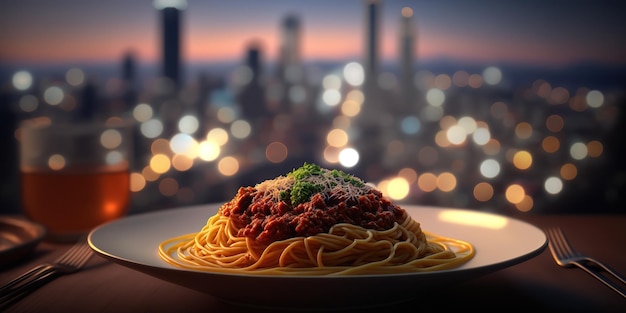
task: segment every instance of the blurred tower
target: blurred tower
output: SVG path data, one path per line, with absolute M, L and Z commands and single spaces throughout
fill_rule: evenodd
M 162 25 L 162 75 L 170 79 L 177 88 L 181 85 L 181 77 L 180 36 L 181 32 L 180 27 L 180 12 L 186 8 L 186 0 L 154 0 L 154 7 L 161 11 Z
M 254 124 L 262 118 L 266 116 L 267 112 L 265 98 L 264 86 L 261 79 L 262 73 L 261 48 L 257 42 L 252 42 L 247 49 L 245 60 L 245 65 L 250 71 L 250 77 L 241 88 L 237 97 L 238 102 L 241 107 L 243 115 Z
M 389 113 L 387 106 L 389 99 L 381 100 L 381 91 L 378 84 L 379 62 L 380 29 L 381 5 L 379 0 L 364 0 L 364 11 L 365 41 L 364 62 L 365 80 L 363 86 L 364 99 L 360 114 L 356 118 L 355 123 L 358 129 L 357 147 L 360 155 L 360 159 L 357 171 L 369 171 L 371 167 L 380 164 L 385 143 L 385 127 L 384 122 Z
M 414 73 L 415 35 L 413 17 L 413 10 L 408 7 L 403 7 L 401 13 L 399 47 L 401 91 L 401 102 L 400 106 L 402 113 L 412 114 L 416 108 L 414 107 L 416 102 L 415 96 Z
M 281 31 L 282 38 L 278 63 L 278 78 L 282 87 L 281 103 L 279 110 L 282 111 L 289 110 L 293 104 L 289 96 L 290 90 L 295 86 L 301 85 L 305 84 L 305 76 L 304 69 L 301 62 L 300 48 L 301 38 L 301 24 L 299 18 L 295 15 L 287 15 L 283 21 Z
M 382 110 L 380 100 L 380 91 L 377 83 L 379 68 L 379 47 L 380 43 L 379 39 L 380 17 L 380 0 L 365 0 L 365 40 L 364 62 L 365 80 L 363 86 L 363 91 L 365 97 L 361 112 L 358 118 L 363 127 L 373 127 L 378 123 Z
M 123 98 L 124 106 L 121 110 L 126 111 L 136 104 L 138 91 L 136 79 L 136 62 L 135 57 L 133 53 L 129 51 L 125 55 L 122 64 L 122 78 L 124 86 L 123 94 Z
M 365 47 L 365 63 L 366 79 L 375 82 L 378 75 L 379 51 L 379 44 L 380 4 L 379 0 L 365 0 L 365 26 L 366 30 Z

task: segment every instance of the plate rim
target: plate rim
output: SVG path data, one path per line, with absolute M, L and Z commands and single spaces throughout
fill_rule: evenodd
M 92 229 L 88 235 L 88 243 L 93 250 L 100 255 L 108 259 L 126 266 L 134 268 L 162 270 L 171 271 L 179 271 L 210 275 L 227 276 L 262 277 L 266 279 L 276 278 L 277 279 L 328 279 L 339 278 L 343 279 L 350 278 L 366 278 L 403 276 L 426 276 L 452 274 L 459 272 L 476 272 L 487 271 L 489 272 L 509 267 L 526 261 L 535 257 L 540 254 L 546 249 L 548 244 L 545 232 L 536 226 L 530 223 L 515 217 L 511 217 L 495 213 L 463 208 L 447 207 L 407 204 L 401 206 L 427 210 L 452 211 L 458 211 L 485 214 L 485 215 L 502 217 L 533 228 L 538 232 L 542 233 L 544 237 L 543 243 L 538 247 L 526 253 L 500 262 L 481 265 L 476 267 L 466 268 L 462 266 L 437 271 L 427 272 L 419 272 L 383 274 L 365 274 L 330 276 L 328 275 L 257 275 L 249 273 L 231 273 L 204 271 L 177 267 L 168 264 L 163 261 L 163 266 L 158 266 L 112 254 L 99 248 L 92 240 L 93 235 L 114 224 L 135 219 L 144 219 L 150 216 L 155 216 L 167 214 L 171 214 L 185 210 L 193 211 L 198 210 L 205 209 L 209 206 L 219 206 L 224 203 L 218 202 L 187 206 L 175 207 L 130 215 L 126 217 L 108 222 Z M 194 233 L 192 229 L 189 233 Z M 476 251 L 477 254 L 481 252 Z

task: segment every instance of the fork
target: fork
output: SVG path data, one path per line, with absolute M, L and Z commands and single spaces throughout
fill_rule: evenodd
M 89 246 L 85 237 L 80 240 L 66 252 L 53 262 L 39 265 L 8 282 L 0 288 L 0 308 L 4 308 L 13 303 L 47 282 L 60 275 L 70 274 L 79 271 L 90 258 L 93 254 L 93 249 Z
M 626 279 L 621 275 L 613 270 L 603 263 L 593 258 L 583 255 L 573 248 L 559 227 L 547 229 L 548 245 L 552 255 L 558 265 L 562 267 L 566 267 L 577 266 L 596 278 L 626 299 L 626 291 L 611 280 L 606 276 L 602 275 L 598 269 L 602 270 L 611 275 L 621 282 L 622 284 L 626 285 Z

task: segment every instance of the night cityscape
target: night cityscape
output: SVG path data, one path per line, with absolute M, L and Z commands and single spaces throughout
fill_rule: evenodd
M 360 55 L 332 60 L 313 60 L 303 57 L 307 12 L 290 12 L 275 21 L 277 41 L 276 53 L 268 54 L 268 43 L 250 37 L 232 62 L 214 62 L 209 67 L 186 59 L 182 49 L 186 40 L 184 23 L 195 2 L 155 1 L 144 5 L 159 25 L 158 60 L 153 64 L 142 59 L 130 48 L 111 64 L 25 66 L 13 64 L 0 55 L 0 132 L 4 151 L 1 158 L 0 204 L 4 213 L 19 212 L 19 173 L 17 127 L 21 120 L 40 117 L 54 121 L 85 120 L 131 120 L 135 125 L 135 154 L 131 172 L 132 213 L 230 200 L 240 186 L 249 186 L 284 174 L 306 162 L 341 169 L 377 186 L 383 193 L 399 203 L 466 208 L 509 215 L 541 213 L 626 213 L 626 172 L 623 136 L 626 98 L 626 59 L 620 64 L 579 63 L 559 69 L 528 65 L 515 65 L 494 60 L 493 64 L 460 62 L 443 58 L 423 62 L 417 51 L 425 31 L 420 26 L 421 12 L 407 0 L 397 11 L 387 6 L 393 1 L 351 1 L 352 9 L 362 17 L 357 27 L 363 40 Z M 383 40 L 397 47 L 395 56 L 383 57 Z

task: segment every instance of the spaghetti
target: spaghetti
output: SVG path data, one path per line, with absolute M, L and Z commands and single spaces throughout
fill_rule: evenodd
M 420 224 L 404 210 L 387 199 L 377 190 L 365 184 L 359 179 L 340 171 L 324 169 L 306 162 L 304 166 L 276 179 L 263 182 L 254 187 L 241 187 L 234 198 L 220 207 L 216 215 L 211 216 L 200 231 L 165 240 L 159 246 L 159 255 L 163 260 L 178 267 L 210 272 L 268 275 L 347 275 L 382 274 L 434 271 L 456 267 L 474 257 L 474 248 L 470 243 L 422 231 Z

